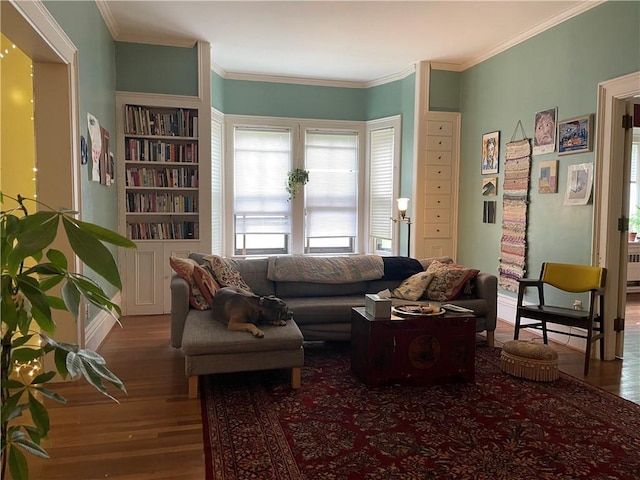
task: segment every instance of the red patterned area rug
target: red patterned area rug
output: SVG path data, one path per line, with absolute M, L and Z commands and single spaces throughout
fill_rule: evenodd
M 450 479 L 509 480 L 640 479 L 640 406 L 562 374 L 556 382 L 543 383 L 513 378 L 499 369 L 500 349 L 478 345 L 475 383 L 419 387 L 390 386 L 382 388 L 367 388 L 351 373 L 349 344 L 305 344 L 305 366 L 302 373 L 302 387 L 295 391 L 290 389 L 288 371 L 278 371 L 212 375 L 201 380 L 207 480 L 376 479 Z

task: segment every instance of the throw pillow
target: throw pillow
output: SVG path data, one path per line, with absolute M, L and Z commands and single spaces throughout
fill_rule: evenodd
M 479 272 L 479 270 L 452 263 L 447 264 L 434 260 L 425 271 L 434 277 L 426 289 L 426 295 L 429 300 L 442 301 L 448 301 L 456 298 L 470 280 L 476 277 Z
M 250 287 L 246 283 L 239 272 L 225 261 L 222 257 L 215 255 L 207 255 L 203 259 L 208 262 L 210 266 L 216 281 L 221 287 L 228 286 L 234 286 L 251 293 L 253 293 Z
M 212 305 L 214 294 L 220 289 L 220 285 L 217 283 L 209 269 L 197 264 L 193 271 L 193 277 L 201 293 L 207 302 Z
M 199 310 L 205 310 L 210 308 L 210 305 L 204 297 L 194 277 L 194 268 L 198 265 L 196 261 L 191 259 L 170 256 L 169 261 L 170 265 L 175 272 L 189 284 L 189 302 L 192 307 Z
M 424 294 L 425 290 L 432 280 L 433 279 L 433 275 L 426 272 L 421 272 L 411 276 L 403 281 L 400 286 L 393 290 L 392 296 L 398 298 L 415 301 L 419 299 Z

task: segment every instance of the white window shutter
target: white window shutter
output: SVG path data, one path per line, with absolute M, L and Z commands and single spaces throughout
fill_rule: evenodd
M 395 131 L 393 127 L 370 131 L 370 154 L 369 201 L 369 231 L 371 237 L 387 239 L 392 239 L 392 221 L 394 202 L 393 196 L 394 188 L 394 175 L 393 171 L 394 165 L 394 151 Z

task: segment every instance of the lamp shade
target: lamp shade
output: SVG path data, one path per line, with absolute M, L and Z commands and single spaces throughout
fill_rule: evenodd
M 408 208 L 409 198 L 403 198 L 405 197 L 401 198 L 398 198 L 397 201 L 398 209 L 402 212 L 406 212 Z

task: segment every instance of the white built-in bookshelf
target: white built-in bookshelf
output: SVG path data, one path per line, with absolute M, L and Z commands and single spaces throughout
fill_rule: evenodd
M 124 104 L 124 147 L 126 236 L 135 241 L 158 240 L 199 240 L 199 208 L 198 193 L 200 177 L 198 155 L 198 110 L 134 104 Z

